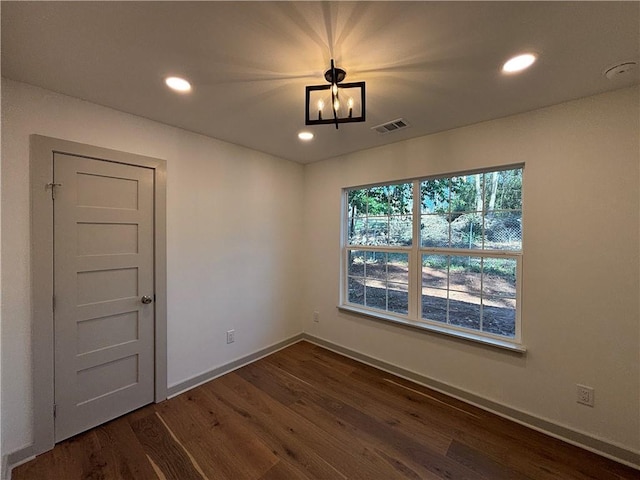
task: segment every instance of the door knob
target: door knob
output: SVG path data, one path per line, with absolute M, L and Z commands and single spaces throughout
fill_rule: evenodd
M 149 304 L 153 301 L 151 296 L 148 296 L 146 295 L 141 298 L 141 302 L 144 304 Z

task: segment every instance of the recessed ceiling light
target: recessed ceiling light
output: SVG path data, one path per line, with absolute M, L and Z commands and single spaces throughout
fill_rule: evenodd
M 303 131 L 297 134 L 300 140 L 307 141 L 311 140 L 314 138 L 314 134 L 310 132 L 306 131 Z
M 189 82 L 183 78 L 177 77 L 167 77 L 165 80 L 166 85 L 172 89 L 179 92 L 187 92 L 191 90 L 191 86 Z
M 530 53 L 526 53 L 514 57 L 505 62 L 502 68 L 503 73 L 514 73 L 522 71 L 529 67 L 537 60 L 537 55 Z

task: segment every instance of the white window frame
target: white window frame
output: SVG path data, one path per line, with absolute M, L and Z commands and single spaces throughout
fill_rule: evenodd
M 420 183 L 426 180 L 448 178 L 522 168 L 524 182 L 524 164 L 511 165 L 428 177 L 423 177 L 357 186 L 344 187 L 342 192 L 341 235 L 340 302 L 338 308 L 344 311 L 355 313 L 373 318 L 463 339 L 517 352 L 525 352 L 526 348 L 522 341 L 522 322 L 521 317 L 522 295 L 522 262 L 524 246 L 519 250 L 504 250 L 422 247 L 420 235 L 421 225 L 421 194 Z M 424 254 L 466 256 L 488 258 L 507 258 L 516 260 L 516 305 L 514 338 L 465 328 L 449 324 L 425 319 L 421 317 L 422 299 L 422 258 Z M 411 246 L 349 245 L 348 234 L 349 205 L 348 200 L 349 191 L 387 185 L 396 185 L 404 183 L 413 183 L 413 214 L 412 242 Z M 349 278 L 348 265 L 348 252 L 353 251 L 371 251 L 389 253 L 407 253 L 409 261 L 408 314 L 403 314 L 386 311 L 349 302 L 348 291 Z

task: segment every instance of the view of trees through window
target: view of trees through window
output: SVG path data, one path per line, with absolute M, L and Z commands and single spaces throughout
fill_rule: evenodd
M 517 332 L 517 276 L 522 247 L 522 167 L 464 175 L 416 180 L 408 182 L 348 190 L 346 225 L 346 302 L 418 320 L 491 335 L 514 338 Z M 416 288 L 416 308 L 410 306 L 411 288 Z M 421 278 L 420 285 L 414 285 L 409 272 L 415 272 L 415 278 Z

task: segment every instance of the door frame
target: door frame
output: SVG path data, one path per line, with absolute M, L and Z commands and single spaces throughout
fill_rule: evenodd
M 47 185 L 53 181 L 53 168 L 54 152 L 154 169 L 154 250 L 155 324 L 154 352 L 155 376 L 154 399 L 156 403 L 167 399 L 167 328 L 166 233 L 166 161 L 159 159 L 34 134 L 30 136 L 30 183 L 31 217 L 31 327 L 33 426 L 33 443 L 29 449 L 28 456 L 39 454 L 54 448 L 54 324 L 53 303 L 54 283 L 53 206 L 51 188 Z

